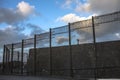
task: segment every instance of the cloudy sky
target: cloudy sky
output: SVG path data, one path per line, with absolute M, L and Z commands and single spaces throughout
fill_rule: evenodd
M 7 44 L 20 41 L 23 39 L 31 37 L 35 34 L 43 33 L 44 32 L 49 30 L 49 28 L 53 28 L 57 27 L 62 26 L 70 22 L 73 22 L 83 20 L 89 18 L 91 17 L 89 16 L 97 15 L 114 12 L 120 10 L 120 4 L 119 6 L 120 0 L 0 0 L 0 49 L 1 47 L 0 51 L 2 51 L 2 48 L 4 44 Z M 108 27 L 107 29 L 106 27 L 104 31 L 102 28 L 102 30 L 105 33 L 101 34 L 102 35 L 105 34 L 106 31 L 109 31 Z M 64 36 L 61 36 L 57 38 L 60 39 L 64 38 L 64 42 L 65 41 L 69 39 L 62 37 Z M 114 34 L 117 36 L 120 36 L 119 34 L 119 30 L 118 33 Z M 83 39 L 84 40 L 83 36 L 81 36 Z M 60 43 L 62 42 L 57 41 Z M 102 32 L 101 31 L 97 31 L 100 32 Z M 107 36 L 109 36 L 108 34 Z M 104 39 L 103 37 L 102 39 Z

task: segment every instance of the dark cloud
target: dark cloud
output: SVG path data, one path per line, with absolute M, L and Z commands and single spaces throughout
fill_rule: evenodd
M 12 25 L 10 24 L 14 24 L 17 23 L 22 22 L 27 19 L 29 18 L 29 16 L 34 14 L 35 13 L 34 8 L 34 6 L 32 6 L 27 3 L 23 1 L 19 3 L 18 3 L 17 7 L 15 9 L 11 8 L 0 8 L 0 23 L 6 23 Z
M 87 0 L 83 3 L 80 2 L 82 1 L 77 0 L 78 2 L 77 1 L 75 9 L 74 7 L 73 7 L 75 11 L 79 12 L 80 13 L 91 13 L 91 12 L 98 15 L 109 13 L 115 12 L 116 11 L 120 11 L 120 4 L 119 6 L 120 0 L 99 0 L 101 1 L 95 0 Z M 111 20 L 118 19 L 118 21 L 110 22 L 111 23 L 106 23 L 98 25 L 95 25 L 96 27 L 95 26 L 96 30 L 95 28 L 96 32 L 96 38 L 102 41 L 102 39 L 105 40 L 112 40 L 119 39 L 119 36 L 116 36 L 116 33 L 120 33 L 120 25 L 119 27 L 120 23 L 119 24 L 120 16 L 119 18 L 120 14 L 115 14 L 117 15 L 112 15 L 104 17 L 104 15 L 102 18 L 98 19 L 98 23 L 99 22 L 106 20 Z M 92 28 L 90 28 L 86 29 L 88 28 L 84 29 L 86 28 L 80 30 L 76 30 L 76 33 L 79 34 L 79 38 L 81 42 L 83 42 L 91 40 L 93 37 Z M 79 27 L 83 27 L 84 25 L 85 24 L 87 24 L 91 26 L 92 23 L 88 24 L 90 23 L 85 23 L 82 24 L 83 23 L 79 24 L 73 25 L 74 29 L 77 25 L 78 29 Z M 69 6 L 75 4 L 70 1 L 74 1 L 75 2 L 75 0 L 65 0 L 66 2 L 70 2 L 70 3 L 68 3 Z M 70 19 L 65 19 L 68 20 Z M 85 26 L 87 27 L 86 25 Z
M 120 16 L 119 18 L 120 13 L 114 13 L 113 15 L 109 15 L 97 17 L 94 18 L 95 23 L 95 30 L 97 41 L 99 38 L 102 42 L 102 38 L 104 42 L 105 38 L 107 40 L 118 40 L 120 38 L 119 35 L 120 34 L 117 34 L 117 37 L 116 34 L 117 33 L 120 33 L 120 28 L 119 24 L 120 26 L 120 20 L 119 22 Z M 77 23 L 72 23 L 71 26 L 72 29 L 77 28 L 83 27 L 81 28 L 83 29 L 79 29 L 75 31 L 78 35 L 79 34 L 80 43 L 81 42 L 85 42 L 93 39 L 93 38 L 92 34 L 93 36 L 92 23 L 91 21 L 93 20 L 89 19 L 91 20 L 76 22 Z M 88 27 L 88 26 L 92 26 L 91 27 L 87 28 L 83 28 L 85 27 Z M 106 22 L 106 21 L 109 23 L 102 23 L 100 22 Z M 97 23 L 101 23 L 101 24 L 96 24 Z
M 3 29 L 0 29 L 0 47 L 3 47 L 4 44 L 9 44 L 13 43 L 18 42 L 20 41 L 20 43 L 22 39 L 25 39 L 29 37 L 34 37 L 34 34 L 39 34 L 44 32 L 45 31 L 38 26 L 30 23 L 28 24 L 27 25 L 23 27 L 10 25 Z M 27 29 L 30 29 L 31 31 L 29 35 L 26 35 L 22 32 Z
M 0 23 L 3 23 L 12 24 L 16 23 L 20 21 L 22 21 L 27 17 L 22 16 L 21 14 L 17 12 L 12 9 L 2 8 L 0 8 Z
M 64 36 L 60 36 L 56 38 L 56 42 L 59 44 L 61 44 L 65 42 L 68 42 L 69 40 L 69 38 Z
M 102 1 L 94 0 L 88 0 L 88 4 L 90 4 L 90 11 L 92 11 L 96 13 L 102 13 L 100 14 L 114 12 L 115 11 L 119 11 L 120 9 L 120 4 L 119 6 L 120 0 L 100 0 Z
M 25 38 L 28 36 L 26 36 L 22 33 L 22 29 L 21 29 L 18 27 L 8 26 L 8 27 L 4 29 L 0 29 L 0 47 L 3 47 L 4 44 L 9 44 L 14 43 L 20 41 Z
M 21 0 L 15 2 L 19 2 L 19 3 L 18 4 L 16 7 L 17 8 L 2 8 L 5 6 L 1 7 L 0 8 L 0 24 L 4 23 L 6 24 L 5 28 L 0 29 L 0 53 L 2 53 L 3 48 L 2 50 L 4 44 L 10 44 L 14 43 L 21 42 L 22 39 L 25 39 L 29 37 L 28 35 L 25 35 L 25 30 L 27 29 L 31 29 L 30 36 L 34 36 L 32 35 L 37 34 L 43 32 L 43 31 L 39 26 L 29 23 L 30 24 L 26 25 L 25 21 L 29 19 L 31 17 L 29 16 L 36 15 L 35 8 L 33 5 L 32 7 L 29 3 L 22 1 L 20 3 L 19 1 Z M 0 0 L 0 4 L 2 5 L 2 3 L 5 3 L 5 5 L 7 4 L 4 2 L 10 2 L 6 0 Z
M 100 41 L 105 41 L 106 40 L 107 41 L 112 40 L 116 40 L 120 39 L 120 36 L 116 36 L 116 32 L 117 33 L 119 34 L 120 32 L 120 28 L 119 24 L 120 26 L 119 20 L 118 22 L 114 22 L 103 24 L 101 24 L 97 26 L 95 26 L 95 31 L 97 40 Z M 81 42 L 86 42 L 90 40 L 93 40 L 93 35 L 92 37 L 93 33 L 92 27 L 88 28 L 85 28 L 80 30 L 76 30 L 77 34 L 79 34 L 80 43 Z
M 27 27 L 30 29 L 31 29 L 30 37 L 31 36 L 33 36 L 35 34 L 39 34 L 45 32 L 40 26 L 33 24 L 29 23 L 28 25 L 27 23 Z
M 22 32 L 27 28 L 25 28 L 26 26 L 24 22 L 26 20 L 32 15 L 34 15 L 35 11 L 34 10 L 34 6 L 31 6 L 29 3 L 22 1 L 20 2 L 19 2 L 16 8 L 0 8 L 0 23 L 4 23 L 8 26 L 6 28 L 2 29 L 0 29 L 0 45 L 3 46 L 1 45 L 6 44 L 19 41 L 22 39 L 28 37 Z M 31 28 L 33 29 L 34 32 L 36 29 Z M 1 0 L 0 2 L 2 2 Z M 38 31 L 38 28 L 37 29 Z

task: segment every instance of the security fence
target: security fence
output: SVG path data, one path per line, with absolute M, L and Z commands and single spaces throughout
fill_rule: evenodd
M 55 76 L 68 76 L 75 77 L 83 79 L 87 79 L 94 78 L 94 79 L 101 78 L 120 78 L 120 58 L 119 60 L 120 54 L 120 25 L 120 11 L 108 14 L 92 17 L 91 19 L 70 23 L 67 25 L 61 27 L 55 28 L 50 29 L 49 32 L 34 35 L 34 38 L 26 39 L 22 40 L 22 42 L 4 45 L 3 60 L 3 70 L 4 74 L 16 74 L 31 75 L 50 76 L 48 75 Z

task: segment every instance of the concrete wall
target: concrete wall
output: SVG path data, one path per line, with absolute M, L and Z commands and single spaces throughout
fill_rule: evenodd
M 107 42 L 97 43 L 97 67 L 99 68 L 104 67 L 104 69 L 98 69 L 98 77 L 103 78 L 120 78 L 120 45 L 120 41 L 116 41 L 114 42 Z M 85 78 L 85 77 L 90 78 L 94 77 L 95 58 L 94 48 L 93 44 L 83 44 L 79 45 L 73 45 L 72 48 L 72 63 L 73 68 L 74 76 L 78 77 Z M 65 76 L 69 76 L 70 74 L 70 61 L 69 46 L 64 46 L 60 47 L 53 47 L 52 50 L 52 63 L 53 75 Z M 37 74 L 40 75 L 49 75 L 50 71 L 50 57 L 49 48 L 38 48 L 37 51 Z M 34 49 L 30 49 L 30 57 L 28 61 L 28 65 L 30 68 L 29 67 L 28 72 L 33 72 L 34 70 L 34 63 L 33 59 Z M 113 69 L 112 67 L 117 67 Z

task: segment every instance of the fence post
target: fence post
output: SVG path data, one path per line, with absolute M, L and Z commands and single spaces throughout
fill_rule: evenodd
M 74 77 L 73 74 L 73 68 L 72 63 L 73 65 L 72 60 L 72 54 L 71 41 L 71 32 L 70 23 L 68 23 L 69 35 L 69 47 L 70 59 L 70 76 L 73 77 Z
M 24 40 L 22 40 L 22 44 L 21 55 L 21 74 L 23 74 L 23 57 L 24 45 Z
M 13 73 L 13 49 L 14 51 L 13 47 L 14 49 L 14 44 L 12 44 L 11 51 L 11 73 Z
M 10 71 L 10 66 L 9 61 L 10 63 L 10 51 L 6 46 L 5 48 L 7 52 L 8 50 L 8 67 Z
M 94 21 L 94 17 L 92 15 L 92 23 L 93 35 L 93 39 L 94 49 L 95 61 L 95 67 L 94 71 L 95 75 L 95 80 L 97 80 L 97 49 L 96 40 L 95 27 Z
M 5 62 L 5 46 L 4 44 L 3 51 L 3 60 L 2 67 L 2 71 L 4 74 Z
M 5 47 L 5 51 L 6 55 L 5 54 L 6 58 L 6 61 L 5 59 L 6 63 L 5 65 L 7 66 L 5 67 L 6 69 L 7 72 L 9 68 L 9 59 L 8 61 L 9 57 L 8 59 L 9 56 L 7 47 Z
M 17 55 L 18 59 L 17 61 L 19 62 L 19 51 Z
M 36 35 L 34 35 L 34 75 L 36 75 L 36 60 L 37 62 L 36 55 Z
M 7 60 L 8 56 L 6 55 L 8 55 L 6 50 L 6 46 L 5 49 L 5 56 L 6 68 L 7 70 L 8 65 L 7 67 L 8 62 L 7 64 L 8 60 L 7 62 L 8 58 Z
M 17 60 L 19 63 L 19 53 L 20 55 L 19 51 L 17 55 L 18 60 Z M 17 67 L 20 68 L 20 66 Z M 18 72 L 19 74 L 19 69 Z
M 50 49 L 50 75 L 52 75 L 52 69 L 53 71 L 52 66 L 52 34 L 51 27 L 49 30 L 50 34 L 49 39 L 50 37 L 49 43 L 50 41 L 49 45 Z

